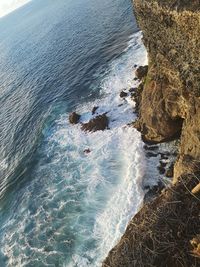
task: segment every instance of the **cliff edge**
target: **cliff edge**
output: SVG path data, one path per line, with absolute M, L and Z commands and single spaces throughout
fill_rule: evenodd
M 180 138 L 179 154 L 174 169 L 174 184 L 151 203 L 145 205 L 129 224 L 125 233 L 118 245 L 111 251 L 103 264 L 104 267 L 132 266 L 141 267 L 153 266 L 164 267 L 185 267 L 200 266 L 200 196 L 199 191 L 193 193 L 192 189 L 197 186 L 200 180 L 199 170 L 200 154 L 200 42 L 200 0 L 191 1 L 185 0 L 134 0 L 134 10 L 139 26 L 143 32 L 143 41 L 147 49 L 149 62 L 148 73 L 144 80 L 138 103 L 138 120 L 133 124 L 141 132 L 144 140 L 149 142 L 158 143 Z
M 110 252 L 108 256 L 103 263 L 103 267 L 200 267 L 200 249 L 199 245 L 200 241 L 200 227 L 199 220 L 200 214 L 199 203 L 199 199 L 191 195 L 190 191 L 198 182 L 195 176 L 180 177 L 177 182 L 173 187 L 165 191 L 157 198 L 150 203 L 146 204 L 131 221 L 120 241 Z

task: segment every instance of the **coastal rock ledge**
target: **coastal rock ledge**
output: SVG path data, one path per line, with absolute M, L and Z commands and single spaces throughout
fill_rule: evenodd
M 148 53 L 148 75 L 143 79 L 142 90 L 139 95 L 139 103 L 137 103 L 138 119 L 134 124 L 137 129 L 141 131 L 144 140 L 153 143 L 158 143 L 180 138 L 179 154 L 174 167 L 173 185 L 164 192 L 149 205 L 145 204 L 144 206 L 129 224 L 124 235 L 116 247 L 112 249 L 104 262 L 102 267 L 191 267 L 200 266 L 200 199 L 199 190 L 196 195 L 191 192 L 200 181 L 199 167 L 200 163 L 200 38 L 200 0 L 191 1 L 185 0 L 134 0 L 134 9 L 139 26 L 143 32 L 143 41 Z

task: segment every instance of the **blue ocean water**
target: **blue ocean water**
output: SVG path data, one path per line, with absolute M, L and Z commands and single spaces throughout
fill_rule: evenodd
M 119 91 L 135 86 L 134 75 L 134 64 L 142 64 L 146 62 L 146 55 L 134 17 L 130 0 L 34 0 L 18 10 L 0 19 L 0 173 L 0 266 L 32 266 L 36 267 L 45 266 L 99 266 L 108 252 L 119 239 L 132 215 L 138 210 L 143 198 L 143 193 L 140 185 L 144 170 L 144 163 L 142 145 L 139 134 L 132 128 L 124 126 L 135 119 L 134 104 L 129 97 L 126 101 L 119 98 Z M 86 121 L 91 117 L 92 106 L 99 106 L 99 113 L 108 112 L 110 120 L 110 130 L 91 134 L 83 133 L 78 126 L 71 126 L 68 122 L 68 113 L 76 109 L 83 114 L 82 119 Z M 89 155 L 85 155 L 84 150 L 88 148 L 92 151 Z

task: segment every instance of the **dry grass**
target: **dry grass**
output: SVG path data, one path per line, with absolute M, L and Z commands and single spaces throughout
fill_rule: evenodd
M 133 219 L 128 226 L 124 235 L 119 243 L 110 253 L 108 257 L 105 261 L 104 267 L 158 267 L 200 267 L 199 245 L 200 229 L 200 196 L 191 194 L 192 189 L 199 183 L 199 174 L 194 175 L 189 175 L 179 178 L 178 182 L 170 188 L 165 190 L 159 197 L 150 203 L 145 205 L 137 215 Z

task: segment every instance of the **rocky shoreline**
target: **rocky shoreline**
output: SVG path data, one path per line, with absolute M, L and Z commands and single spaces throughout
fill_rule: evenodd
M 149 157 L 154 157 L 157 146 L 154 145 L 173 140 L 178 140 L 178 155 L 174 155 L 175 163 L 171 162 L 170 167 L 166 172 L 164 158 L 160 160 L 159 170 L 161 175 L 173 176 L 173 184 L 166 189 L 156 188 L 153 193 L 161 193 L 160 195 L 144 205 L 137 215 L 132 219 L 119 243 L 112 249 L 102 265 L 104 267 L 154 267 L 191 267 L 200 266 L 200 188 L 199 184 L 200 178 L 199 170 L 200 154 L 200 60 L 199 56 L 200 48 L 199 36 L 200 32 L 200 1 L 152 0 L 134 0 L 134 9 L 139 26 L 143 32 L 143 40 L 148 52 L 149 65 L 145 74 L 140 77 L 143 81 L 133 96 L 136 102 L 136 108 L 139 118 L 133 125 L 141 132 L 143 140 L 148 144 L 144 146 Z

